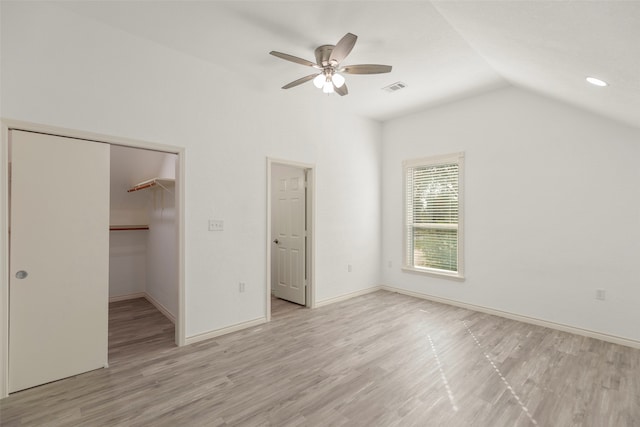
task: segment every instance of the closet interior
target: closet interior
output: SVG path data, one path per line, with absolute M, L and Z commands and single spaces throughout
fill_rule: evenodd
M 178 232 L 175 185 L 177 155 L 162 152 L 112 145 L 110 155 L 110 214 L 109 295 L 110 307 L 118 304 L 116 311 L 133 310 L 140 306 L 141 297 L 145 299 L 174 324 L 178 311 Z M 127 300 L 140 300 L 136 304 L 118 303 Z M 128 313 L 133 319 L 137 313 Z

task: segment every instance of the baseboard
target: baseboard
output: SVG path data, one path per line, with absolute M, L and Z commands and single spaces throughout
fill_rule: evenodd
M 380 289 L 405 295 L 459 307 L 474 311 L 485 313 L 526 323 L 544 327 L 600 340 L 633 348 L 640 349 L 640 341 L 616 336 L 581 328 L 513 313 L 482 306 L 466 303 L 422 293 L 410 291 L 398 288 L 392 286 L 382 285 Z
M 187 345 L 206 340 L 238 331 L 263 324 L 267 322 L 266 317 L 262 317 L 252 320 L 248 321 L 237 324 L 227 327 L 207 332 L 202 333 L 192 336 L 185 338 L 185 345 Z
M 263 324 L 267 322 L 266 316 L 227 327 L 199 334 L 186 338 L 185 343 L 187 345 L 206 340 L 245 329 Z M 368 288 L 363 290 L 350 293 L 321 301 L 316 303 L 315 308 L 350 299 L 359 296 L 381 290 L 383 287 L 377 286 L 372 288 Z
M 323 300 L 316 303 L 314 308 L 317 308 L 335 303 L 347 300 L 356 297 L 364 295 L 381 290 L 384 287 L 378 286 L 369 288 L 362 290 L 353 292 L 339 296 Z
M 135 293 L 131 294 L 114 296 L 109 297 L 109 302 L 115 302 L 128 300 L 133 299 L 141 298 L 145 298 L 145 293 L 143 292 L 138 292 L 140 293 Z
M 144 297 L 153 305 L 155 306 L 158 311 L 159 311 L 166 317 L 175 325 L 176 322 L 175 317 L 170 311 L 157 300 L 147 293 L 144 293 Z

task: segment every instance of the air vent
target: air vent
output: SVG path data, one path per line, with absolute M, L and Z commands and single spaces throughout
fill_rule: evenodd
M 388 92 L 394 92 L 398 91 L 407 87 L 407 84 L 402 82 L 396 82 L 381 89 Z

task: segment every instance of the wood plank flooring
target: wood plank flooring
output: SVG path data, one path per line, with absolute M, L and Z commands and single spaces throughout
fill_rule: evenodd
M 305 307 L 301 305 L 284 300 L 271 296 L 271 308 L 272 320 L 277 319 L 291 315 L 296 313 L 296 311 L 305 309 Z
M 170 321 L 149 302 L 143 297 L 130 300 L 120 301 L 109 304 L 109 364 L 125 362 L 131 358 L 135 359 L 141 354 L 148 352 L 152 353 L 161 350 L 166 350 L 175 347 L 175 325 Z
M 381 291 L 313 310 L 297 308 L 282 315 L 275 313 L 270 323 L 181 348 L 173 346 L 172 325 L 160 315 L 153 320 L 150 313 L 133 316 L 121 325 L 113 325 L 110 367 L 21 392 L 0 401 L 0 422 L 2 426 L 418 426 L 640 426 L 640 351 L 630 348 L 388 292 Z

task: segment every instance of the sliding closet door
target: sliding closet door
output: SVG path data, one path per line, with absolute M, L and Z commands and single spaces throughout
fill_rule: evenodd
M 10 286 L 9 391 L 13 392 L 106 366 L 107 361 L 108 339 L 109 181 L 109 145 L 21 131 L 11 131 L 10 232 Z

